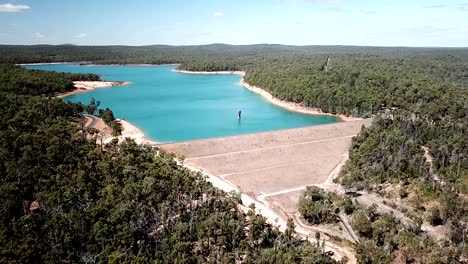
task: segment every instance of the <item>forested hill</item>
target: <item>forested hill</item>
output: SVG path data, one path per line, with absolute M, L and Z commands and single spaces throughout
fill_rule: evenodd
M 35 70 L 27 70 L 21 67 L 7 64 L 0 64 L 0 73 L 1 71 L 0 80 L 0 91 L 26 95 L 43 95 L 52 96 L 58 93 L 62 93 L 73 90 L 75 89 L 73 81 L 99 81 L 100 77 L 95 74 L 82 74 L 60 73 Z
M 83 109 L 91 108 L 78 103 L 66 103 L 59 99 L 35 95 L 60 93 L 77 75 L 20 69 L 14 66 L 1 66 L 0 76 L 0 263 L 280 263 L 337 263 L 318 246 L 294 238 L 293 225 L 284 234 L 267 224 L 264 218 L 250 211 L 245 215 L 238 207 L 239 197 L 235 194 L 228 194 L 216 189 L 201 176 L 179 166 L 172 155 L 129 141 L 119 144 L 114 141 L 102 148 L 96 144 L 96 139 L 86 139 L 86 129 L 81 125 Z
M 336 46 L 297 46 L 262 44 L 252 45 L 240 45 L 212 44 L 197 46 L 171 46 L 163 45 L 141 46 L 98 46 L 48 45 L 23 46 L 17 45 L 0 45 L 0 63 L 10 63 L 14 64 L 27 63 L 74 62 L 90 62 L 102 64 L 120 64 L 143 63 L 153 64 L 176 63 L 197 63 L 201 67 L 202 61 L 205 66 L 204 70 L 223 66 L 238 69 L 264 62 L 280 62 L 284 59 L 291 56 L 318 55 L 326 59 L 329 55 L 335 56 L 352 55 L 406 59 L 417 59 L 421 61 L 431 61 L 435 60 L 442 64 L 451 63 L 459 63 L 459 66 L 465 66 L 468 55 L 468 48 L 423 48 L 389 47 Z

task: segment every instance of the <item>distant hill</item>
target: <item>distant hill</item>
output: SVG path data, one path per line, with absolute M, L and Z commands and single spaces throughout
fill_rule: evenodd
M 347 54 L 373 55 L 398 57 L 422 54 L 436 56 L 453 54 L 468 57 L 468 48 L 419 48 L 397 47 L 375 47 L 353 46 L 297 46 L 274 44 L 239 45 L 215 44 L 193 46 L 176 46 L 160 45 L 138 46 L 79 46 L 71 44 L 63 44 L 61 45 L 0 45 L 0 63 L 25 63 L 48 62 L 79 61 L 91 61 L 104 64 L 125 63 L 151 63 L 155 64 L 170 63 L 180 63 L 213 58 L 214 55 L 229 59 L 233 58 L 237 59 L 247 57 L 260 57 L 264 59 L 277 56 L 286 55 Z

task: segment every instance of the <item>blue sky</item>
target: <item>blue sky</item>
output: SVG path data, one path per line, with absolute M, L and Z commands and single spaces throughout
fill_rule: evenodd
M 384 46 L 435 46 L 468 47 L 468 0 L 313 0 L 110 0 L 0 0 L 0 44 L 57 44 L 70 43 L 82 45 L 108 45 L 112 44 L 133 45 L 163 44 L 180 45 L 190 45 L 216 43 L 241 44 L 270 43 L 300 45 L 361 45 Z

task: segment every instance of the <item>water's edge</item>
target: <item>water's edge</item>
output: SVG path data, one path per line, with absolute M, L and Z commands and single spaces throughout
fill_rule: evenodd
M 283 108 L 289 111 L 296 112 L 304 114 L 317 115 L 333 116 L 338 117 L 340 121 L 347 122 L 351 121 L 364 120 L 361 118 L 343 115 L 339 115 L 328 113 L 323 112 L 322 109 L 309 107 L 299 103 L 291 102 L 279 99 L 275 97 L 265 89 L 257 86 L 253 86 L 245 81 L 246 71 L 196 71 L 178 70 L 176 69 L 171 71 L 180 73 L 189 74 L 232 74 L 243 75 L 240 83 L 243 87 L 265 98 L 268 102 Z
M 324 113 L 319 109 L 307 107 L 300 104 L 277 99 L 264 89 L 259 87 L 253 86 L 246 82 L 244 77 L 246 73 L 245 71 L 198 72 L 178 70 L 174 67 L 171 71 L 184 74 L 236 74 L 242 76 L 239 84 L 246 89 L 247 89 L 255 94 L 260 95 L 268 104 L 273 105 L 289 112 L 293 112 L 313 116 L 326 116 L 335 117 L 337 121 L 354 121 L 356 119 L 338 115 L 334 115 L 329 113 Z M 165 139 L 161 138 L 156 134 L 149 133 L 154 140 L 149 139 L 143 135 L 145 142 L 152 144 L 157 144 L 173 142 L 196 140 L 199 139 L 237 135 L 237 134 L 216 135 L 216 133 L 211 133 L 212 135 L 206 135 L 206 137 L 197 137 L 197 133 L 194 134 L 192 138 L 177 140 L 179 139 Z M 276 126 L 277 127 L 269 130 L 263 130 L 255 131 L 255 129 L 250 132 L 245 131 L 238 134 L 247 134 L 261 132 L 274 131 L 302 127 L 312 126 L 322 124 L 320 123 L 316 124 L 310 123 L 312 124 L 304 124 L 304 126 L 290 127 L 287 126 L 283 128 Z M 176 64 L 164 65 L 149 65 L 147 64 L 143 65 L 139 64 L 135 65 L 131 64 L 125 65 L 93 65 L 90 66 L 146 66 L 150 67 L 169 66 L 176 66 Z M 71 96 L 80 93 L 86 93 L 93 90 L 98 87 L 91 87 L 93 88 L 81 89 L 77 89 L 68 94 Z M 24 64 L 24 66 L 65 64 L 67 63 L 44 63 L 42 64 Z M 139 127 L 127 121 L 128 125 L 141 131 L 146 126 Z M 108 79 L 119 79 L 114 76 L 113 78 L 105 78 Z M 126 79 L 126 77 L 121 75 L 122 79 Z M 127 82 L 123 82 L 120 80 L 123 84 L 128 84 Z M 69 96 L 65 96 L 64 98 L 68 98 Z M 71 64 L 78 64 L 76 63 L 68 63 Z M 142 137 L 140 134 L 138 138 Z M 103 81 L 104 84 L 107 81 Z

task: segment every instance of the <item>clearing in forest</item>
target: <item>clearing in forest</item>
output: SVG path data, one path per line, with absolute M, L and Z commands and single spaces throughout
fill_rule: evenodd
M 345 122 L 294 129 L 198 140 L 161 145 L 161 148 L 185 157 L 185 164 L 217 177 L 246 194 L 269 207 L 279 215 L 290 216 L 297 212 L 297 201 L 305 186 L 324 183 L 332 171 L 346 158 L 352 139 L 360 130 L 362 125 L 370 125 L 370 119 L 350 122 Z

